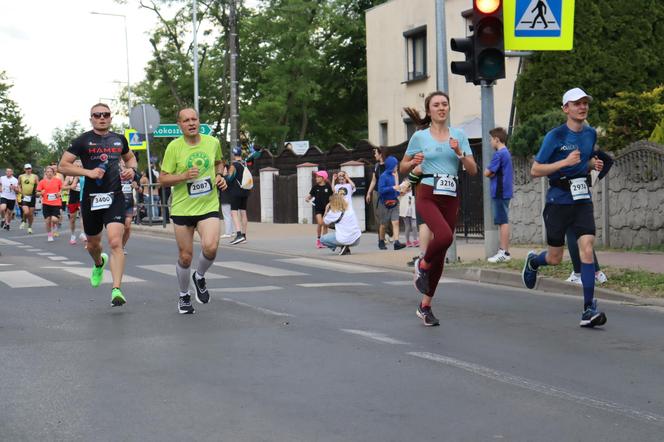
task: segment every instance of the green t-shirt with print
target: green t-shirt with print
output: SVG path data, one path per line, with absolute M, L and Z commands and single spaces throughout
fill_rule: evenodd
M 182 136 L 170 142 L 166 150 L 161 166 L 162 171 L 176 176 L 183 173 L 192 167 L 197 167 L 199 171 L 199 177 L 173 185 L 171 207 L 171 215 L 178 216 L 195 216 L 202 215 L 219 210 L 218 190 L 215 184 L 215 161 L 221 161 L 222 157 L 220 144 L 218 140 L 211 136 L 201 134 L 201 142 L 195 146 L 188 145 Z

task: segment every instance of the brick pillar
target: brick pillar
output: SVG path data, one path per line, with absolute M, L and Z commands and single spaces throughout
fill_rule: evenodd
M 279 170 L 271 167 L 267 167 L 259 170 L 260 178 L 261 211 L 261 222 L 268 223 L 274 223 L 274 200 L 273 198 L 274 176 L 279 174 Z
M 313 222 L 312 207 L 310 203 L 306 202 L 304 198 L 309 194 L 312 186 L 312 174 L 318 170 L 318 165 L 313 163 L 303 163 L 297 166 L 297 179 L 298 213 L 298 223 L 307 223 L 312 224 Z

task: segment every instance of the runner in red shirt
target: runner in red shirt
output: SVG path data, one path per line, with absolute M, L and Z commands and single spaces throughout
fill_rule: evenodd
M 61 196 L 61 192 L 63 184 L 61 180 L 55 176 L 55 169 L 50 166 L 45 169 L 45 178 L 38 183 L 37 190 L 37 195 L 42 197 L 42 210 L 45 221 L 46 229 L 48 237 L 47 241 L 50 242 L 54 241 L 52 228 L 56 226 L 59 221 L 60 213 L 60 209 L 62 205 Z

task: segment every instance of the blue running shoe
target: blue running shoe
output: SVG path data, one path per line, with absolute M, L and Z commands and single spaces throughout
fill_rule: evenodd
M 597 304 L 596 300 L 593 300 L 591 305 L 583 312 L 581 317 L 580 326 L 590 328 L 597 326 L 602 326 L 607 322 L 607 318 L 604 312 L 599 311 L 597 308 Z
M 537 255 L 535 251 L 531 250 L 526 257 L 522 273 L 522 280 L 524 284 L 527 288 L 532 289 L 535 287 L 537 280 L 537 270 L 531 267 L 531 262 L 535 259 Z

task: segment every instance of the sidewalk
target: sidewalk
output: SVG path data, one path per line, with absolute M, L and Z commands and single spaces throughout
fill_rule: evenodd
M 288 254 L 304 257 L 327 259 L 385 268 L 411 273 L 413 269 L 405 264 L 420 252 L 418 248 L 406 248 L 395 252 L 390 246 L 388 250 L 378 250 L 377 245 L 377 235 L 373 233 L 364 233 L 358 246 L 352 248 L 352 255 L 339 256 L 326 249 L 315 249 L 316 226 L 309 224 L 290 224 L 250 223 L 248 228 L 247 243 L 231 247 L 226 239 L 220 240 L 221 254 L 228 248 L 237 248 Z M 608 251 L 597 251 L 598 259 L 602 265 L 660 273 L 664 273 L 664 254 Z M 519 287 L 523 287 L 520 273 L 510 271 L 472 268 L 457 268 L 447 266 L 444 276 L 452 278 Z M 480 240 L 457 239 L 457 256 L 463 262 L 484 260 L 484 243 Z M 539 278 L 537 289 L 547 291 L 581 296 L 579 287 L 566 282 L 545 278 Z M 664 300 L 638 298 L 598 287 L 596 291 L 599 298 L 623 300 L 633 302 L 664 305 Z M 132 225 L 135 231 L 173 237 L 172 223 L 165 227 L 160 226 Z M 530 248 L 517 247 L 510 250 L 514 257 L 524 259 Z

